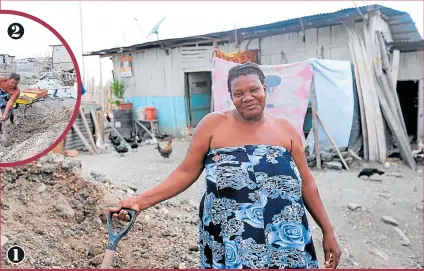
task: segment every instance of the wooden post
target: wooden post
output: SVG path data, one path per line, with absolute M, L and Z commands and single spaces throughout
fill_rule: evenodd
M 396 90 L 397 84 L 399 63 L 400 59 L 400 51 L 398 50 L 394 50 L 393 53 L 391 65 L 392 81 L 394 83 L 392 83 Z
M 315 87 L 314 80 L 312 80 L 310 94 L 311 96 L 312 114 L 313 128 L 315 148 L 316 164 L 317 169 L 321 169 L 321 162 L 320 152 L 319 135 L 318 126 L 317 111 L 317 107 L 315 91 Z
M 103 137 L 100 132 L 99 125 L 97 120 L 97 116 L 95 110 L 91 109 L 90 112 L 95 128 L 96 140 L 96 146 L 97 148 L 97 144 L 102 145 L 103 141 Z
M 399 146 L 402 158 L 412 169 L 416 170 L 416 163 L 412 156 L 411 147 L 408 138 L 404 136 L 402 129 L 399 125 L 394 115 L 395 113 L 391 110 L 386 98 L 381 88 L 377 88 L 377 90 L 382 111 L 391 132 Z
M 396 105 L 396 106 L 397 107 L 392 109 L 396 111 L 399 119 L 401 123 L 400 124 L 406 137 L 408 137 L 407 131 L 403 115 L 398 97 L 396 87 L 397 86 L 393 84 L 393 76 L 392 74 L 387 52 L 382 33 L 379 31 L 377 31 L 377 36 L 379 43 L 381 51 L 383 64 L 383 69 L 384 69 L 386 73 L 385 75 L 387 79 L 391 92 L 393 98 Z M 397 77 L 396 75 L 396 79 L 397 81 Z
M 349 169 L 349 168 L 336 144 L 334 140 L 330 134 L 326 126 L 326 125 L 320 116 L 318 112 L 316 112 L 316 114 L 319 120 L 320 121 L 323 128 L 323 129 L 327 135 L 329 139 L 332 144 L 333 147 L 336 151 L 342 163 L 348 171 Z
M 97 121 L 99 128 L 99 132 L 102 139 L 102 142 L 105 142 L 105 133 L 104 124 L 104 120 L 101 116 L 102 113 L 101 112 L 97 111 Z
M 313 133 L 311 130 L 305 140 L 303 148 L 305 149 L 307 145 L 308 147 L 309 143 L 311 136 Z

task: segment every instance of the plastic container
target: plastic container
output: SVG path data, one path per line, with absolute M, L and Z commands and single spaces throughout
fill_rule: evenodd
M 156 109 L 155 107 L 149 106 L 150 107 L 146 107 L 144 108 L 145 116 L 145 120 L 151 121 L 156 120 Z
M 138 120 L 145 120 L 145 110 L 144 112 L 145 108 L 143 107 L 139 108 L 137 108 L 137 116 Z

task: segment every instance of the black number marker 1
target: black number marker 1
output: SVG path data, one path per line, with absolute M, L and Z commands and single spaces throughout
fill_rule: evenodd
M 16 264 L 20 263 L 24 260 L 25 256 L 25 253 L 23 249 L 19 246 L 12 246 L 14 247 L 10 247 L 7 252 L 7 256 L 9 261 Z

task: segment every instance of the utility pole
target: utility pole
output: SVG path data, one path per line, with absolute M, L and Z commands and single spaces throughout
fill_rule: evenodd
M 85 76 L 84 53 L 83 39 L 83 35 L 82 14 L 82 0 L 79 0 L 79 4 L 80 22 L 80 33 L 81 39 L 82 61 L 82 72 L 81 74 L 82 80 L 83 83 L 86 76 Z

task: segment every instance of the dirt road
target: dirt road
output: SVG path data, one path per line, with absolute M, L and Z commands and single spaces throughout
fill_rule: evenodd
M 360 165 L 348 172 L 344 171 L 329 171 L 313 172 L 317 182 L 321 196 L 334 227 L 343 253 L 340 267 L 359 268 L 418 268 L 422 267 L 423 243 L 422 209 L 423 203 L 423 184 L 422 171 L 413 171 L 403 166 L 392 165 L 380 179 L 382 181 L 373 181 L 356 178 L 361 167 L 368 165 Z M 167 177 L 183 158 L 188 146 L 188 142 L 175 142 L 173 155 L 169 161 L 165 161 L 157 152 L 152 145 L 139 147 L 137 152 L 130 152 L 121 158 L 116 152 L 95 156 L 87 155 L 80 155 L 77 159 L 82 161 L 83 170 L 88 174 L 93 170 L 106 175 L 117 185 L 127 185 L 138 189 L 137 193 L 145 190 L 160 182 Z M 197 182 L 173 201 L 190 200 L 198 203 L 204 191 L 204 174 Z M 316 224 L 310 219 L 318 252 L 322 263 L 322 251 L 321 247 L 322 235 Z M 400 177 L 389 176 L 388 172 L 397 173 Z M 395 220 L 390 224 L 387 220 Z M 355 210 L 349 209 L 348 205 Z

